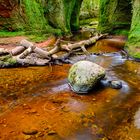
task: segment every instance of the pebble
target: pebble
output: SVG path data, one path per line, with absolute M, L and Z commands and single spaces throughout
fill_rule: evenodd
M 38 133 L 38 130 L 34 129 L 26 129 L 22 131 L 24 133 L 22 134 L 29 135 L 34 135 Z
M 109 101 L 111 100 L 106 100 L 107 103 L 111 102 Z
M 25 135 L 24 138 L 26 140 L 30 139 L 32 137 L 29 135 Z
M 57 134 L 56 131 L 52 130 L 51 129 L 48 133 L 48 135 L 52 135 Z
M 37 132 L 36 138 L 41 137 L 45 136 L 44 135 L 44 133 L 43 132 L 39 132 L 38 134 Z
M 122 87 L 122 82 L 117 80 L 112 80 L 114 81 L 110 81 L 110 84 L 111 88 L 117 89 L 121 89 Z
M 3 127 L 7 127 L 6 123 L 5 125 L 4 123 Z
M 93 98 L 92 101 L 96 101 L 96 98 Z
M 37 113 L 37 110 L 33 109 L 32 109 L 28 112 L 31 113 Z

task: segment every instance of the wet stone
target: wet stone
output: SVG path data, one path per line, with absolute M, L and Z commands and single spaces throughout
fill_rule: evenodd
M 58 133 L 57 132 L 53 130 L 51 130 L 46 134 L 50 135 L 54 135 Z
M 121 81 L 113 80 L 114 81 L 110 81 L 110 87 L 116 89 L 121 89 L 122 87 L 122 82 Z
M 22 134 L 29 135 L 34 135 L 38 133 L 38 130 L 34 129 L 26 129 L 22 131 L 24 133 Z
M 70 69 L 68 77 L 69 85 L 70 85 L 72 90 L 77 93 L 86 93 L 92 89 L 92 88 L 96 86 L 99 81 L 105 77 L 105 69 L 97 64 L 89 61 L 80 61 L 76 63 L 75 63 Z

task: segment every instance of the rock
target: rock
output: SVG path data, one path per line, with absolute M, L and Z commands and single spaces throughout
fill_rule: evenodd
M 53 130 L 51 130 L 46 134 L 50 135 L 54 135 L 58 133 L 57 132 Z
M 68 78 L 69 83 L 73 91 L 77 93 L 86 93 L 90 90 L 103 78 L 104 78 L 105 74 L 105 69 L 98 65 L 92 62 L 88 61 L 80 61 L 76 63 L 70 68 L 70 69 L 69 73 Z
M 25 135 L 24 138 L 25 140 L 29 140 L 31 137 L 30 135 Z
M 113 80 L 114 81 L 110 81 L 110 87 L 116 89 L 121 89 L 122 87 L 122 82 L 121 81 Z
M 110 81 L 107 79 L 102 79 L 100 82 L 102 86 L 106 87 L 110 86 Z
M 7 49 L 2 48 L 0 48 L 0 55 L 5 55 L 10 53 L 6 50 Z
M 34 135 L 38 133 L 38 130 L 34 129 L 26 129 L 22 131 L 24 133 L 22 134 L 29 135 Z

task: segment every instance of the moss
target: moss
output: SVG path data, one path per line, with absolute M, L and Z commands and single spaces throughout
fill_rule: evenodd
M 0 37 L 7 37 L 18 36 L 25 35 L 25 32 L 21 31 L 22 32 L 11 32 L 5 31 L 1 31 L 0 33 Z
M 70 22 L 71 28 L 71 30 L 76 31 L 79 29 L 79 21 L 80 11 L 81 5 L 83 0 L 76 0 L 75 3 L 72 13 Z
M 25 11 L 26 19 L 25 17 L 26 21 L 26 26 L 25 24 L 26 29 L 26 33 L 29 34 L 44 34 L 49 33 L 58 35 L 62 35 L 62 31 L 60 29 L 56 29 L 50 26 L 48 22 L 48 17 L 45 17 L 45 8 L 48 8 L 44 6 L 46 5 L 41 2 L 43 1 L 31 0 L 33 1 L 28 0 L 24 0 L 23 3 Z M 54 19 L 54 16 L 53 17 Z
M 22 3 L 22 4 L 24 7 L 25 14 L 26 16 L 25 21 L 26 19 L 26 23 L 25 27 L 27 31 L 36 31 L 40 32 L 44 30 L 46 30 L 47 21 L 44 16 L 44 11 L 43 7 L 40 2 L 38 2 L 35 0 L 23 0 Z
M 98 17 L 99 5 L 99 0 L 84 0 L 82 3 L 82 5 L 80 11 L 80 19 L 83 19 L 81 20 L 85 19 Z
M 130 55 L 131 56 L 135 58 L 140 58 L 140 22 L 139 24 L 140 18 L 140 5 L 139 0 L 135 0 L 134 2 L 133 0 L 133 14 L 131 28 L 129 35 L 128 42 L 127 41 L 126 46 L 125 50 L 126 49 Z
M 65 13 L 64 11 L 65 16 L 64 14 L 66 21 L 66 26 L 69 31 L 71 31 L 71 24 L 72 12 L 75 10 L 73 10 L 75 6 L 76 1 L 74 0 L 66 0 L 62 1 L 64 2 L 64 7 Z M 76 15 L 72 15 L 74 16 Z M 78 0 L 78 1 L 79 1 L 80 0 Z M 78 8 L 78 7 L 77 6 L 77 8 Z M 74 18 L 75 17 L 73 17 L 73 18 Z
M 49 34 L 42 34 L 38 35 L 28 35 L 29 39 L 34 42 L 41 42 L 47 39 L 49 39 L 47 38 L 51 35 Z
M 44 34 L 49 33 L 59 35 L 70 33 L 71 33 L 71 30 L 77 30 L 79 27 L 79 14 L 82 1 L 83 0 L 53 0 L 55 1 L 49 0 L 45 1 L 39 0 L 20 0 L 15 2 L 15 7 L 8 7 L 11 9 L 9 17 L 4 17 L 0 16 L 0 30 L 9 31 L 22 31 L 27 33 L 28 34 Z M 8 0 L 4 1 L 5 9 L 6 11 L 8 4 Z
M 11 55 L 8 55 L 0 57 L 0 67 L 12 67 L 17 65 L 17 63 L 16 58 L 15 60 L 12 56 L 11 58 Z
M 123 29 L 130 27 L 131 19 L 132 15 L 131 14 L 131 0 L 121 0 L 123 1 L 117 0 L 100 0 L 100 14 L 98 30 L 99 30 L 104 33 L 105 32 L 112 33 L 112 30 L 114 33 L 114 30 Z
M 51 25 L 56 28 L 58 28 L 62 30 L 63 32 L 67 34 L 67 33 L 71 33 L 71 30 L 77 30 L 79 27 L 79 17 L 80 9 L 82 1 L 83 0 L 59 0 L 51 1 L 53 0 L 48 0 L 47 3 L 47 12 L 46 10 L 47 14 L 48 20 L 50 24 Z
M 111 34 L 120 35 L 128 36 L 129 32 L 129 29 L 117 29 L 111 32 L 113 33 Z

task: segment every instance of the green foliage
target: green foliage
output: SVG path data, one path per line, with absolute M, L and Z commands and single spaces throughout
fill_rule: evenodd
M 28 35 L 29 39 L 34 42 L 41 42 L 47 39 L 49 39 L 47 38 L 51 35 L 49 34 L 41 34 L 39 35 L 40 34 L 36 35 L 31 34 L 33 35 Z
M 11 32 L 5 31 L 1 31 L 0 33 L 0 37 L 7 37 L 18 36 L 25 35 L 25 32 L 20 31 L 22 32 Z

